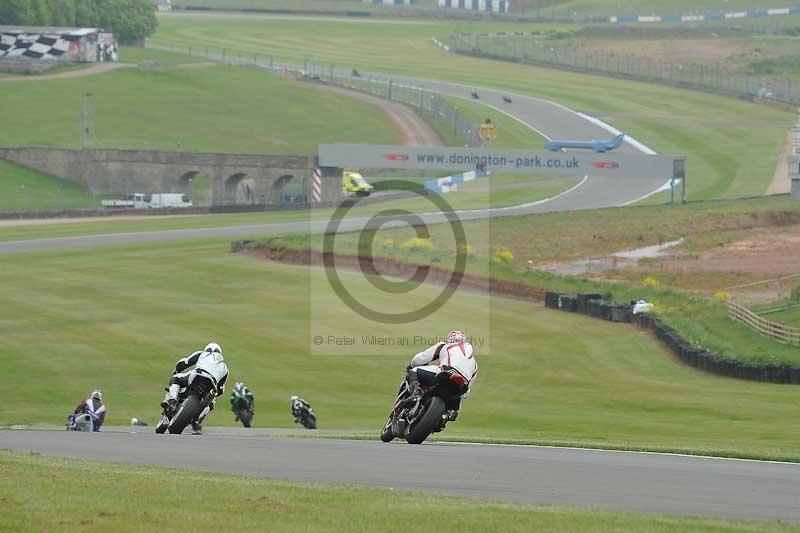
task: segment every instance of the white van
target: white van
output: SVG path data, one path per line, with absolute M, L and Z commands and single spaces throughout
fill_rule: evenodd
M 178 193 L 157 193 L 151 195 L 149 206 L 151 208 L 186 208 L 194 206 L 191 200 L 186 194 Z

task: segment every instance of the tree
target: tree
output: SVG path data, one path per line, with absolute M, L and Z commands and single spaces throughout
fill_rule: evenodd
M 75 0 L 75 25 L 81 27 L 95 27 L 99 26 L 99 18 L 97 12 L 96 0 Z
M 150 0 L 97 0 L 97 12 L 100 26 L 107 31 L 112 31 L 121 43 L 131 43 L 139 41 L 152 34 L 157 29 L 157 22 L 154 3 Z
M 33 24 L 39 26 L 47 26 L 51 25 L 51 20 L 48 6 L 45 0 L 31 0 L 31 4 L 33 15 Z
M 54 26 L 71 27 L 76 25 L 76 9 L 74 0 L 48 0 L 48 7 L 51 17 L 51 24 Z
M 2 0 L 0 3 L 0 24 L 9 25 L 29 25 L 33 24 L 34 17 L 32 12 L 30 0 Z

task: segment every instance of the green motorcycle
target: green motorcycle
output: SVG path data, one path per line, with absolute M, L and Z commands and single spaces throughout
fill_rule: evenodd
M 254 398 L 251 392 L 242 382 L 238 382 L 234 387 L 230 400 L 232 412 L 234 413 L 236 421 L 241 421 L 245 428 L 250 428 L 254 414 Z

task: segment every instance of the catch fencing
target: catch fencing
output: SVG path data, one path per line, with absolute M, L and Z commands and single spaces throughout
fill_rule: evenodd
M 622 54 L 568 44 L 561 44 L 524 34 L 505 33 L 492 34 L 454 34 L 444 41 L 450 52 L 594 74 L 661 84 L 743 98 L 771 100 L 800 106 L 800 88 L 788 78 L 776 79 L 734 73 L 718 65 L 699 64 L 691 62 L 662 61 L 628 54 Z
M 272 54 L 250 53 L 231 49 L 197 48 L 184 48 L 156 43 L 148 41 L 145 47 L 219 61 L 229 65 L 254 66 L 271 70 L 279 74 L 301 77 L 307 80 L 320 82 L 360 91 L 410 106 L 429 119 L 439 122 L 441 126 L 452 130 L 453 134 L 466 146 L 474 147 L 481 145 L 479 127 L 445 99 L 439 95 L 422 87 L 397 80 L 389 76 L 370 73 L 362 73 L 355 69 L 341 69 L 332 64 L 306 60 L 303 65 L 297 65 L 279 62 Z

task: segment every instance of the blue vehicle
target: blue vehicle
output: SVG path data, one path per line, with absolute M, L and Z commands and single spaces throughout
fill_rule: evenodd
M 556 140 L 551 141 L 545 144 L 545 149 L 552 151 L 559 151 L 565 149 L 585 149 L 600 153 L 611 151 L 621 146 L 626 134 L 622 133 L 609 140 L 605 141 L 591 140 L 593 141 L 572 141 L 566 140 L 562 141 Z

